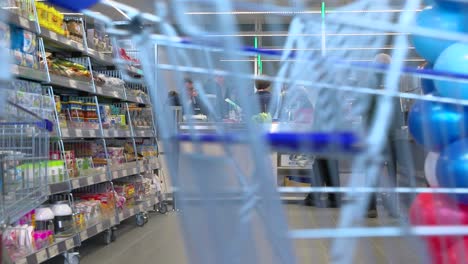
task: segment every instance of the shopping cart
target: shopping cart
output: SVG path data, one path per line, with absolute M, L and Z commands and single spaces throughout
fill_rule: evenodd
M 1 191 L 0 208 L 0 221 L 2 229 L 8 225 L 15 223 L 41 204 L 46 201 L 49 192 L 47 179 L 48 171 L 47 163 L 49 158 L 49 140 L 52 124 L 49 120 L 45 120 L 36 114 L 24 109 L 20 106 L 10 102 L 5 115 L 0 118 L 0 184 Z M 3 242 L 2 244 L 3 257 L 2 262 L 9 263 L 8 255 L 9 251 L 3 250 Z M 10 228 L 6 234 L 2 234 L 2 242 L 8 235 L 12 229 Z M 30 241 L 25 244 L 20 244 L 26 247 L 32 242 Z
M 463 237 L 468 231 L 460 217 L 448 222 L 441 213 L 432 215 L 433 222 L 418 221 L 418 213 L 410 219 L 417 227 L 412 227 L 406 217 L 408 204 L 400 210 L 398 219 L 382 219 L 369 223 L 363 219 L 372 193 L 379 192 L 394 194 L 433 193 L 467 193 L 465 188 L 419 188 L 415 182 L 416 174 L 411 167 L 405 176 L 411 184 L 400 188 L 391 183 L 385 187 L 374 187 L 387 178 L 382 173 L 384 153 L 394 110 L 393 97 L 463 105 L 465 101 L 403 93 L 399 93 L 399 82 L 402 75 L 441 80 L 465 79 L 464 75 L 404 67 L 408 51 L 408 33 L 455 41 L 466 41 L 465 35 L 412 26 L 421 1 L 406 1 L 401 10 L 395 10 L 389 1 L 355 1 L 329 12 L 325 22 L 324 12 L 306 12 L 302 1 L 266 2 L 261 5 L 237 1 L 155 1 L 156 14 L 148 14 L 117 2 L 106 0 L 99 3 L 124 12 L 130 21 L 117 23 L 102 15 L 85 9 L 84 13 L 107 24 L 109 34 L 114 38 L 115 51 L 123 41 L 141 49 L 140 60 L 154 109 L 160 139 L 163 145 L 171 181 L 175 189 L 174 197 L 177 201 L 188 255 L 192 263 L 294 263 L 311 261 L 345 263 L 428 263 L 428 256 L 438 263 L 453 263 L 453 252 L 465 253 Z M 277 187 L 270 157 L 271 151 L 304 154 L 329 159 L 343 159 L 351 161 L 349 180 L 344 187 Z M 238 87 L 235 115 L 244 122 L 233 124 L 219 121 L 219 109 L 206 91 L 199 89 L 198 99 L 206 106 L 206 112 L 215 122 L 201 123 L 190 117 L 194 115 L 183 81 L 186 76 L 202 79 L 223 76 Z M 266 23 L 274 23 L 279 16 L 292 16 L 284 52 L 246 46 L 233 36 L 239 35 L 235 16 L 238 10 L 253 13 L 267 10 Z M 255 123 L 260 107 L 255 97 L 250 95 L 254 80 L 272 81 L 272 102 L 269 111 L 274 118 L 285 121 L 279 106 L 292 103 L 280 95 L 285 83 L 290 94 L 306 90 L 305 96 L 314 109 L 312 122 L 298 125 L 285 122 L 269 125 Z M 283 194 L 331 193 L 342 193 L 345 202 L 339 212 L 284 206 L 280 200 Z M 279 61 L 280 67 L 275 76 L 256 76 L 248 62 L 259 55 Z M 166 109 L 166 86 L 179 92 L 186 121 L 183 125 L 175 124 L 173 114 Z M 376 50 L 392 42 L 391 64 L 367 63 L 368 50 Z M 437 249 L 426 247 L 427 238 L 440 239 Z M 116 64 L 126 73 L 130 65 L 125 60 L 117 59 Z M 380 90 L 375 86 L 377 75 L 382 78 Z M 441 247 L 449 239 L 451 244 L 450 253 L 448 247 Z M 429 216 L 420 205 L 422 218 Z M 412 165 L 411 156 L 407 152 L 406 161 Z M 127 73 L 122 77 L 139 81 Z M 464 254 L 455 254 L 462 263 Z M 374 117 L 368 116 L 373 104 Z M 174 19 L 179 28 L 172 27 Z M 432 204 L 444 203 L 439 200 Z

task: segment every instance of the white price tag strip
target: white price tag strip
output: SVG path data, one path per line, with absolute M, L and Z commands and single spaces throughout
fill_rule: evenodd
M 19 23 L 21 27 L 28 29 L 29 25 L 29 23 L 27 19 L 23 18 L 20 17 L 19 19 Z
M 78 86 L 76 81 L 74 80 L 69 80 L 69 85 L 73 87 L 77 87 Z
M 56 256 L 60 254 L 58 253 L 60 253 L 57 245 L 54 245 L 50 247 L 49 246 L 48 251 L 49 257 L 51 258 Z
M 80 137 L 83 136 L 83 131 L 80 129 L 79 129 L 75 130 L 75 132 L 76 136 Z
M 66 248 L 68 250 L 74 248 L 75 242 L 74 244 L 73 238 L 69 238 L 71 239 L 67 239 L 65 242 Z
M 110 223 L 111 227 L 116 225 L 116 221 L 114 217 L 113 216 L 110 220 Z
M 88 237 L 87 238 L 87 233 L 88 232 L 84 231 L 80 233 L 80 240 L 83 241 L 87 239 Z
M 96 228 L 97 229 L 97 233 L 101 233 L 103 230 L 103 224 L 101 223 L 97 225 Z
M 50 31 L 49 34 L 51 38 L 58 41 L 58 35 L 54 32 Z
M 36 259 L 38 263 L 41 263 L 46 261 L 47 259 L 48 261 L 48 255 L 46 250 L 44 249 L 45 250 L 41 250 L 36 253 Z
M 87 185 L 93 185 L 94 183 L 94 178 L 92 177 L 88 177 L 87 180 Z
M 11 68 L 11 70 L 12 74 L 17 75 L 19 75 L 19 67 L 17 65 L 13 65 Z
M 27 259 L 26 258 L 22 258 L 17 260 L 16 259 L 15 264 L 27 264 Z
M 99 182 L 103 182 L 106 181 L 106 175 L 105 174 L 101 174 L 99 177 Z

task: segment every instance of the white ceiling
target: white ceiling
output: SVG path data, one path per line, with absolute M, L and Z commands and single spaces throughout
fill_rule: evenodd
M 293 7 L 295 8 L 300 7 L 301 10 L 320 10 L 322 0 L 301 0 L 303 1 L 295 0 L 244 0 L 240 1 L 232 1 L 235 11 L 249 11 L 244 5 L 248 5 L 253 8 L 258 12 L 264 12 L 269 10 L 265 5 L 272 5 L 281 6 L 285 8 L 289 7 Z M 155 13 L 155 1 L 149 0 L 116 0 L 118 2 L 131 6 L 149 13 Z M 111 8 L 97 5 L 93 10 L 100 12 L 109 16 L 116 20 L 125 20 L 124 16 L 116 10 Z M 257 19 L 262 19 L 264 15 L 254 14 L 250 14 L 248 15 L 237 15 L 237 18 L 240 23 L 251 23 Z M 354 2 L 354 0 L 323 0 L 326 2 L 327 8 L 335 8 Z M 185 2 L 190 4 L 190 10 L 197 11 L 213 11 L 211 10 L 207 10 L 207 7 L 202 5 L 200 0 L 192 0 L 190 1 L 186 0 Z M 392 0 L 392 5 L 396 8 L 401 8 L 405 1 L 403 0 Z M 155 0 L 159 2 L 165 2 L 171 5 L 172 0 Z M 302 3 L 302 8 L 298 3 Z

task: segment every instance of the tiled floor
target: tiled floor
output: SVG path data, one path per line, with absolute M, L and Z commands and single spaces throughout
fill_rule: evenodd
M 171 213 L 167 215 L 152 214 L 148 224 L 141 228 L 135 226 L 133 219 L 130 219 L 119 227 L 116 241 L 110 245 L 104 246 L 101 240 L 97 237 L 85 242 L 80 250 L 82 264 L 125 264 L 129 263 L 136 264 L 152 263 L 171 264 L 183 264 L 188 263 L 184 248 L 183 238 L 178 224 L 177 213 Z M 423 263 L 421 256 L 418 256 L 417 243 L 413 243 L 401 238 L 373 238 L 371 239 L 361 239 L 354 263 Z M 287 205 L 289 225 L 293 228 L 318 228 L 333 227 L 337 224 L 338 209 L 329 209 L 306 207 L 297 204 L 293 205 Z M 330 245 L 329 240 L 302 240 L 294 242 L 298 263 L 331 263 L 331 257 L 329 253 Z M 367 220 L 367 226 L 397 225 L 398 221 L 387 217 L 381 213 L 380 218 Z

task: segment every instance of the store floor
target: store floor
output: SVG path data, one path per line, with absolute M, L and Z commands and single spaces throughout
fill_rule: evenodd
M 166 215 L 152 214 L 148 223 L 143 227 L 136 227 L 133 219 L 129 219 L 120 226 L 117 235 L 117 240 L 108 246 L 104 246 L 101 239 L 97 237 L 85 242 L 80 251 L 82 264 L 125 264 L 129 263 L 136 264 L 152 263 L 171 264 L 187 264 L 187 258 L 184 252 L 184 245 L 177 219 L 177 213 L 170 213 Z M 372 239 L 360 240 L 358 252 L 355 263 L 420 263 L 421 259 L 415 253 L 415 246 L 403 239 L 391 238 L 378 238 Z M 287 207 L 290 224 L 295 228 L 304 228 L 333 227 L 337 220 L 337 209 L 322 209 L 289 204 Z M 296 241 L 295 246 L 299 263 L 326 263 L 330 263 L 329 246 L 329 241 L 323 240 L 305 241 Z M 386 217 L 385 213 L 381 213 L 380 218 L 367 220 L 368 226 L 398 225 L 397 220 Z

